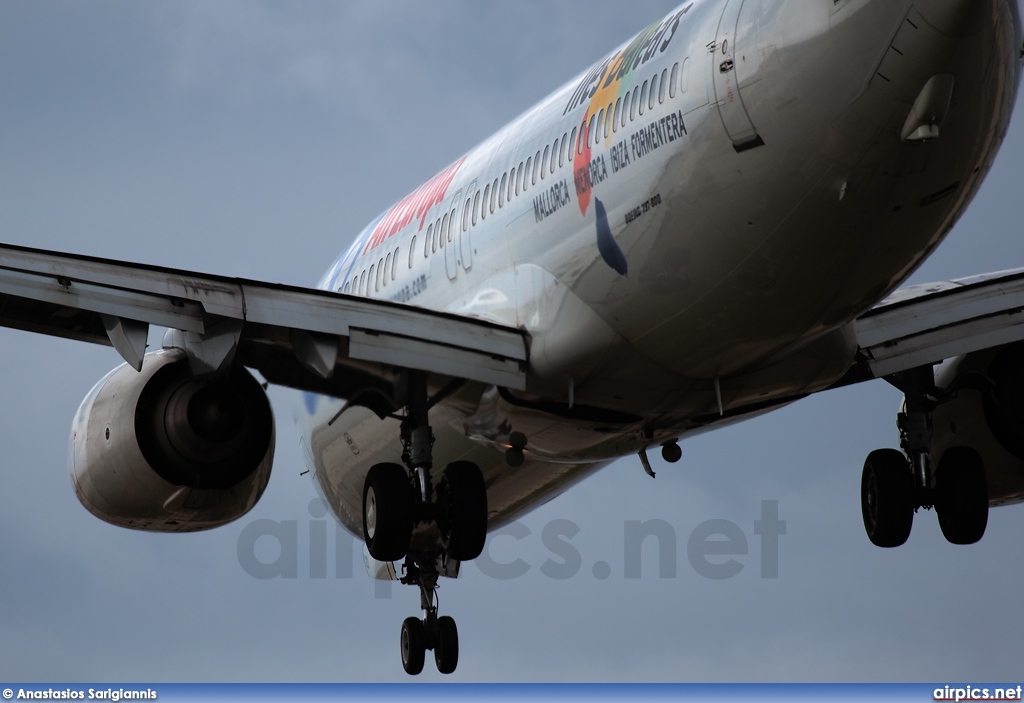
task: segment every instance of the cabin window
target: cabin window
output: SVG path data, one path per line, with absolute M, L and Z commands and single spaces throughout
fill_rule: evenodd
M 391 268 L 391 264 L 392 254 L 389 252 L 387 255 L 384 266 L 384 272 L 382 277 L 383 281 L 383 285 L 387 284 L 389 278 L 388 273 Z
M 672 68 L 669 83 L 669 98 L 674 98 L 676 94 L 677 84 L 677 80 L 679 72 L 679 64 L 675 63 Z
M 374 287 L 375 276 L 376 270 L 376 264 L 371 265 L 369 272 L 368 285 L 368 293 L 369 289 Z M 377 282 L 377 287 L 379 287 L 379 279 Z
M 592 124 L 594 143 L 596 145 L 600 143 L 602 127 L 604 123 L 605 111 L 602 107 L 597 116 L 596 123 Z
M 497 197 L 499 182 L 497 178 L 493 182 L 492 186 L 490 202 L 490 213 L 493 214 L 495 210 L 496 201 Z
M 472 203 L 472 197 L 467 197 L 463 213 L 462 222 L 462 230 L 463 232 L 467 231 L 469 226 L 470 220 L 470 214 Z
M 568 144 L 568 156 L 571 162 L 576 147 L 575 147 L 577 135 L 577 129 L 578 128 L 574 127 L 571 133 Z
M 638 98 L 639 86 L 635 86 L 633 90 L 630 105 L 630 112 L 629 117 L 630 121 L 634 120 L 636 116 L 636 110 L 638 103 Z
M 540 173 L 541 180 L 545 177 L 545 173 L 546 167 L 548 163 L 548 159 L 550 147 L 545 146 L 541 162 Z
M 503 207 L 505 197 L 506 189 L 507 178 L 508 174 L 504 173 L 502 176 L 500 186 L 498 200 L 498 206 L 499 208 Z
M 661 104 L 665 103 L 667 88 L 667 84 L 668 70 L 667 68 L 662 71 L 660 82 L 658 98 L 658 102 Z
M 511 201 L 514 194 L 514 188 L 516 176 L 516 171 L 514 166 L 509 174 L 506 199 L 507 201 Z
M 480 199 L 481 192 L 477 190 L 474 196 L 473 201 L 473 208 L 472 221 L 473 225 L 476 225 L 478 216 Z
M 391 279 L 395 281 L 397 274 L 397 263 L 399 259 L 400 253 L 400 248 L 397 246 L 394 252 L 394 257 L 392 261 L 391 272 Z
M 532 175 L 532 184 L 536 186 L 538 175 L 538 169 L 541 163 L 541 152 L 539 151 L 535 154 Z
M 655 104 L 656 96 L 656 89 L 658 81 L 658 77 L 656 73 L 651 79 L 651 83 L 648 101 L 648 108 L 653 109 Z
M 614 105 L 610 103 L 605 114 L 606 120 L 604 124 L 604 136 L 606 140 L 609 138 L 614 122 L 613 109 L 614 111 Z
M 417 238 L 414 234 L 410 243 L 408 262 L 408 268 L 411 269 L 413 265 L 415 248 Z
M 445 213 L 440 230 L 439 237 L 439 242 L 438 246 L 443 249 L 446 237 L 450 235 L 448 233 L 450 225 L 449 213 Z
M 425 236 L 424 245 L 424 256 L 425 258 L 429 255 L 430 244 L 432 236 L 433 230 L 433 225 L 432 223 L 428 225 L 428 230 Z
M 556 154 L 559 150 L 560 139 L 556 138 L 552 145 L 551 149 L 551 156 L 549 165 L 549 169 L 552 174 L 555 173 L 556 167 Z
M 561 167 L 564 165 L 564 161 L 568 139 L 567 134 L 563 133 L 560 143 L 559 152 L 558 166 Z
M 640 100 L 638 110 L 640 115 L 643 115 L 644 111 L 644 107 L 647 100 L 648 82 L 645 80 L 642 86 L 640 96 Z
M 524 192 L 529 184 L 529 174 L 531 170 L 532 164 L 532 157 L 528 157 L 525 166 L 526 172 L 523 179 L 523 190 Z
M 516 195 L 519 195 L 520 191 L 524 184 L 523 177 L 524 166 L 523 162 L 520 162 L 517 172 L 516 176 Z
M 487 212 L 487 204 L 489 199 L 490 193 L 490 184 L 485 186 L 483 194 L 483 200 L 481 210 L 481 219 L 486 218 Z

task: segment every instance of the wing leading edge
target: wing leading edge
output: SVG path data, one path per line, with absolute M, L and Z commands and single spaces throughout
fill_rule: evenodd
M 235 360 L 257 370 L 271 383 L 347 398 L 370 388 L 385 391 L 403 370 L 428 372 L 437 386 L 456 378 L 524 390 L 529 344 L 525 331 L 472 318 L 324 291 L 136 264 L 0 244 L 0 326 L 112 346 L 135 368 L 141 368 L 150 324 L 180 330 L 180 339 L 197 374 L 214 371 Z

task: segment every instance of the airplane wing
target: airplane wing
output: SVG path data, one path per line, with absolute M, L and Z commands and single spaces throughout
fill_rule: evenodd
M 959 355 L 1024 340 L 1024 268 L 949 281 L 918 285 L 898 290 L 853 322 L 859 349 L 855 363 L 839 385 L 883 377 Z
M 433 385 L 464 379 L 524 390 L 529 345 L 525 331 L 480 320 L 398 304 L 319 290 L 224 277 L 0 244 L 0 325 L 93 343 L 111 345 L 136 369 L 141 369 L 150 324 L 181 331 L 177 342 L 185 348 L 195 373 L 213 372 L 236 360 L 258 371 L 271 383 L 346 398 L 374 389 L 390 398 L 391 382 L 404 369 L 427 372 Z
M 211 372 L 236 359 L 261 373 L 270 383 L 347 398 L 370 389 L 391 397 L 391 382 L 403 368 L 436 375 L 435 385 L 457 378 L 524 390 L 529 346 L 526 332 L 483 320 L 326 291 L 205 274 L 0 244 L 0 326 L 114 346 L 127 362 L 140 369 L 150 324 L 182 331 L 180 340 L 196 373 Z M 849 372 L 832 387 L 879 378 L 962 354 L 1024 340 L 1024 268 L 899 289 L 852 323 L 859 349 Z

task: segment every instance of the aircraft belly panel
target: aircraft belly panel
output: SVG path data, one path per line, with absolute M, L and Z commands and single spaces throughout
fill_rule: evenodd
M 350 408 L 330 422 L 342 405 L 341 401 L 318 397 L 313 414 L 303 418 L 305 441 L 316 487 L 344 527 L 358 537 L 362 537 L 362 491 L 366 474 L 374 464 L 388 462 L 401 464 L 398 421 L 382 420 L 364 408 Z M 431 412 L 431 423 L 435 438 L 432 475 L 436 483 L 446 465 L 457 460 L 472 461 L 482 469 L 488 494 L 489 529 L 495 529 L 552 498 L 603 466 L 602 462 L 574 462 L 546 463 L 528 455 L 523 465 L 515 468 L 506 465 L 503 449 L 488 442 L 468 438 L 461 422 L 462 411 L 442 404 Z M 414 533 L 414 547 L 435 548 L 439 539 L 435 526 L 419 526 Z

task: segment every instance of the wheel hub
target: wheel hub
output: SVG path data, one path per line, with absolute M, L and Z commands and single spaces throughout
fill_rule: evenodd
M 867 509 L 868 518 L 872 525 L 877 525 L 878 517 L 877 513 L 878 509 L 877 502 L 878 498 L 877 493 L 878 489 L 877 480 L 873 472 L 868 476 L 867 489 L 864 497 Z
M 375 494 L 372 488 L 367 491 L 365 513 L 367 538 L 373 539 L 376 531 L 376 523 L 377 515 Z

